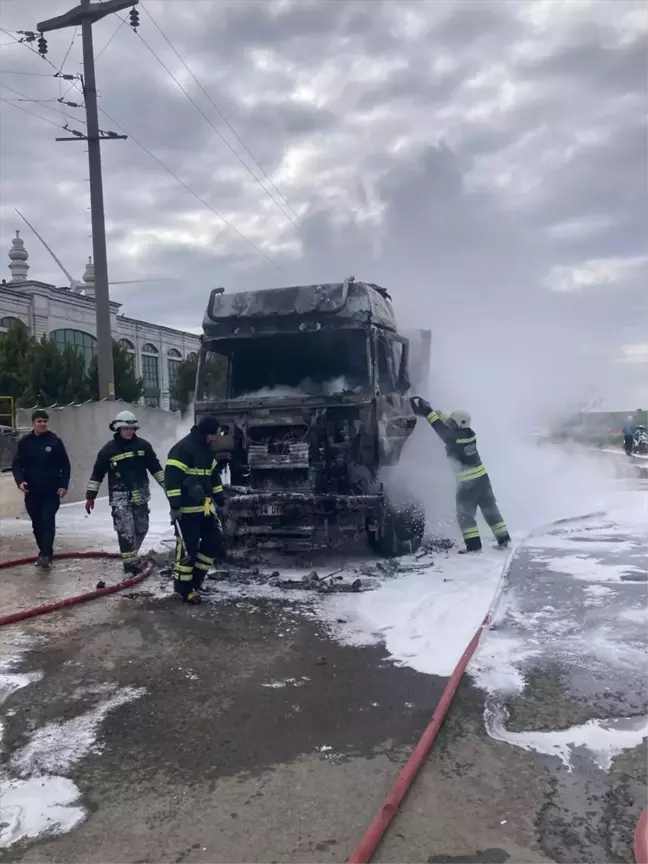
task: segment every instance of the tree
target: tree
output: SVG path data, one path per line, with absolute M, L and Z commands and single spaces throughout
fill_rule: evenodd
M 83 358 L 73 347 L 67 346 L 62 350 L 44 334 L 39 344 L 35 343 L 28 355 L 28 367 L 26 375 L 26 385 L 19 401 L 22 406 L 39 405 L 66 404 L 83 401 L 91 397 L 86 382 Z
M 132 403 L 137 403 L 143 392 L 143 380 L 136 375 L 133 359 L 126 347 L 113 340 L 112 348 L 113 354 L 115 393 L 115 398 Z M 99 399 L 98 374 L 98 361 L 95 355 L 90 365 L 87 378 L 87 383 L 91 394 L 90 398 Z
M 170 389 L 170 399 L 173 406 L 178 408 L 183 418 L 185 416 L 193 400 L 195 392 L 197 368 L 197 360 L 193 359 L 186 359 L 179 363 L 175 379 L 172 381 Z
M 23 396 L 27 384 L 30 356 L 38 342 L 31 336 L 26 326 L 21 321 L 13 321 L 6 333 L 0 333 L 0 396 L 10 396 L 17 400 Z

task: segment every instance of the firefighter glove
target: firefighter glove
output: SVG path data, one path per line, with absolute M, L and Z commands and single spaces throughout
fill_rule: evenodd
M 170 520 L 172 524 L 176 523 L 180 518 L 181 514 L 180 510 L 176 509 L 171 509 L 170 514 Z
M 423 399 L 419 397 L 412 397 L 410 400 L 413 412 L 417 415 L 427 417 L 433 410 L 431 406 L 428 402 Z
M 94 508 L 95 504 L 94 499 L 88 498 L 85 501 L 85 510 L 88 515 L 89 515 Z

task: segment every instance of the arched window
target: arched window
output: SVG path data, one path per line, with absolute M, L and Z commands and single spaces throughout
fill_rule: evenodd
M 186 358 L 187 362 L 196 363 L 198 359 L 198 356 L 196 352 L 190 352 L 187 356 Z
M 176 349 L 172 348 L 167 351 L 168 375 L 168 383 L 170 394 L 170 406 L 171 410 L 178 410 L 178 406 L 177 401 L 174 397 L 174 386 L 178 377 L 178 372 L 182 359 L 182 354 Z
M 0 319 L 0 332 L 4 332 L 8 330 L 12 324 L 17 323 L 26 326 L 22 320 L 13 316 L 7 316 Z
M 73 348 L 81 355 L 83 362 L 85 371 L 87 371 L 93 358 L 96 354 L 96 349 L 97 341 L 95 337 L 82 331 L 71 329 L 61 329 L 53 331 L 50 335 L 50 338 L 61 350 L 68 346 Z
M 146 343 L 142 348 L 142 374 L 144 390 L 143 397 L 145 405 L 152 407 L 160 407 L 160 401 L 159 368 L 158 349 L 150 343 Z

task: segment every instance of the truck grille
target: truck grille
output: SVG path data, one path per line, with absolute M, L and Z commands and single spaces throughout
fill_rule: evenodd
M 280 445 L 271 445 L 271 449 L 277 452 L 269 452 L 268 444 L 256 445 L 248 445 L 248 464 L 251 469 L 307 469 L 309 465 L 309 444 L 301 443 L 288 443 Z

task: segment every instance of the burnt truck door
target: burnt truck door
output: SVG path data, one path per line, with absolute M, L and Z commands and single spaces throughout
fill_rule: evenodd
M 431 354 L 431 329 L 415 329 L 404 333 L 409 342 L 409 361 L 408 366 L 409 378 L 412 395 L 419 395 L 427 399 L 428 395 Z
M 409 348 L 408 340 L 395 333 L 377 328 L 373 331 L 375 383 L 376 414 L 379 462 L 380 466 L 398 464 L 402 450 L 416 423 L 407 395 L 409 388 L 408 366 Z

